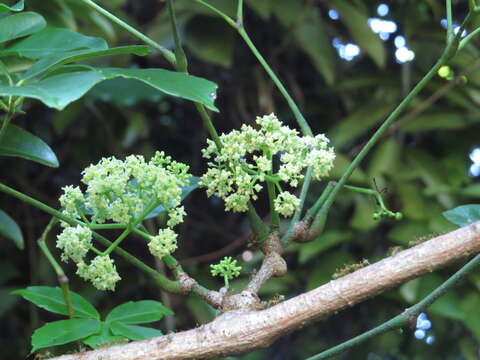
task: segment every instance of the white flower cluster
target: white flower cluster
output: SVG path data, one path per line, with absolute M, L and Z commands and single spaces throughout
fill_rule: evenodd
M 77 270 L 76 274 L 83 278 L 83 279 L 91 282 L 93 286 L 100 290 L 115 290 L 116 283 L 121 279 L 111 258 L 107 255 L 98 255 L 87 265 L 84 261 L 77 263 Z
M 224 199 L 226 211 L 231 210 L 238 212 L 248 211 L 248 201 L 257 199 L 257 194 L 263 188 L 260 182 L 269 181 L 275 184 L 279 192 L 275 200 L 275 210 L 284 216 L 291 216 L 300 203 L 299 199 L 292 194 L 281 190 L 280 181 L 296 188 L 304 177 L 303 172 L 307 167 L 312 167 L 312 177 L 317 180 L 327 176 L 332 167 L 335 156 L 333 149 L 328 146 L 329 140 L 325 135 L 321 134 L 314 137 L 310 136 L 299 136 L 298 131 L 282 125 L 276 116 L 272 114 L 256 118 L 259 130 L 244 124 L 240 130 L 234 130 L 227 134 L 223 134 L 219 137 L 224 147 L 219 151 L 214 142 L 209 139 L 207 148 L 202 151 L 205 158 L 213 158 L 208 170 L 203 176 L 200 185 L 206 187 L 208 196 L 214 195 Z M 274 156 L 278 156 L 279 162 L 278 169 L 274 169 L 272 160 Z
M 96 224 L 108 222 L 130 224 L 138 219 L 144 213 L 148 206 L 162 206 L 168 214 L 167 229 L 161 230 L 158 236 L 154 237 L 149 247 L 154 255 L 172 253 L 176 248 L 176 234 L 170 229 L 182 222 L 185 212 L 181 202 L 182 187 L 189 185 L 188 165 L 174 161 L 162 152 L 157 152 L 148 163 L 142 156 L 130 155 L 123 161 L 113 157 L 101 159 L 98 164 L 91 165 L 83 171 L 82 182 L 87 186 L 84 194 L 79 187 L 67 186 L 63 188 L 63 194 L 60 198 L 63 213 L 75 219 L 86 221 L 90 216 L 90 223 Z M 116 282 L 120 279 L 112 259 L 108 256 L 98 255 L 88 265 L 85 258 L 91 245 L 92 233 L 88 227 L 78 225 L 74 227 L 62 222 L 64 229 L 57 239 L 57 247 L 62 249 L 62 261 L 74 260 L 78 268 L 77 274 L 86 280 L 90 280 L 95 287 L 102 290 L 113 290 Z
M 190 177 L 187 165 L 174 161 L 162 152 L 157 152 L 153 158 L 147 163 L 142 156 L 134 155 L 129 156 L 123 161 L 113 157 L 101 159 L 98 164 L 91 165 L 83 171 L 82 181 L 87 187 L 84 195 L 78 187 L 67 186 L 63 188 L 64 194 L 59 198 L 64 212 L 69 216 L 80 219 L 79 211 L 92 215 L 92 222 L 101 223 L 108 221 L 119 223 L 128 223 L 140 216 L 149 202 L 153 199 L 158 200 L 159 204 L 169 211 L 178 211 L 174 208 L 180 206 L 182 187 L 187 185 Z
M 177 248 L 177 234 L 172 230 L 168 228 L 159 230 L 158 236 L 153 236 L 148 245 L 151 253 L 156 256 L 160 258 L 164 257 L 164 256 L 173 253 Z

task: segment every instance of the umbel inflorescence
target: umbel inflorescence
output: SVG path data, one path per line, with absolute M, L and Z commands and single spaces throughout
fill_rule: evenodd
M 276 195 L 274 201 L 274 207 L 276 211 L 286 217 L 291 216 L 301 202 L 296 196 L 284 189 L 285 184 L 291 187 L 297 187 L 304 176 L 304 170 L 308 167 L 312 167 L 312 178 L 318 180 L 327 176 L 332 167 L 335 156 L 333 148 L 328 146 L 329 140 L 325 135 L 321 134 L 314 136 L 299 136 L 298 131 L 283 125 L 273 113 L 256 119 L 259 129 L 244 124 L 240 130 L 234 130 L 227 134 L 220 135 L 220 139 L 223 146 L 220 150 L 212 140 L 207 140 L 208 146 L 203 151 L 203 157 L 210 159 L 208 171 L 202 177 L 200 185 L 206 187 L 208 196 L 214 195 L 224 199 L 226 211 L 244 212 L 248 210 L 248 204 L 250 200 L 256 200 L 259 192 L 263 189 L 262 183 L 269 182 L 274 185 Z M 278 166 L 274 166 L 274 158 L 278 159 Z
M 84 192 L 79 187 L 67 186 L 63 188 L 63 194 L 60 198 L 63 213 L 76 220 L 83 221 L 84 225 L 73 226 L 62 222 L 64 229 L 57 239 L 57 247 L 62 249 L 62 261 L 71 260 L 77 264 L 77 274 L 101 290 L 114 290 L 116 282 L 120 280 L 113 261 L 108 254 L 101 253 L 93 247 L 91 226 L 102 224 L 122 224 L 127 229 L 135 228 L 153 210 L 160 206 L 166 211 L 168 218 L 165 229 L 160 229 L 157 236 L 143 235 L 148 238 L 150 251 L 154 256 L 162 257 L 171 253 L 177 248 L 177 236 L 172 227 L 182 222 L 185 212 L 181 202 L 182 188 L 189 184 L 188 165 L 174 161 L 162 152 L 157 152 L 148 163 L 142 156 L 130 155 L 123 161 L 113 157 L 101 159 L 99 163 L 88 167 L 83 171 L 81 182 L 87 186 Z M 87 260 L 90 250 L 98 254 L 91 261 Z

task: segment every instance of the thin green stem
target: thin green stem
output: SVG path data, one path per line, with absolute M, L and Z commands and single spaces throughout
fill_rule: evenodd
M 321 208 L 333 189 L 336 183 L 332 181 L 331 181 L 327 183 L 327 184 L 321 195 L 316 201 L 312 207 L 308 210 L 304 218 L 305 221 L 310 222 L 311 222 L 318 212 L 320 208 Z
M 458 49 L 459 51 L 463 49 L 469 41 L 471 41 L 474 37 L 480 33 L 480 27 L 477 28 L 462 39 L 459 44 Z
M 176 69 L 177 71 L 187 73 L 187 69 L 188 65 L 186 56 L 182 47 L 178 30 L 175 13 L 174 9 L 173 0 L 167 0 L 168 11 L 174 37 L 175 49 Z
M 267 187 L 269 202 L 271 217 L 271 224 L 274 231 L 278 230 L 280 224 L 280 220 L 278 212 L 275 209 L 274 201 L 276 197 L 276 195 L 275 184 L 269 181 L 267 181 Z
M 314 356 L 310 357 L 305 360 L 314 360 L 327 359 L 364 342 L 376 336 L 391 330 L 400 328 L 407 324 L 409 320 L 416 317 L 420 313 L 425 310 L 435 301 L 453 287 L 480 263 L 480 254 L 477 255 L 441 285 L 434 290 L 422 300 L 402 313 L 377 327 L 366 332 L 354 338 Z
M 253 43 L 251 39 L 243 27 L 236 28 L 238 32 L 259 62 L 270 77 L 286 100 L 295 117 L 297 122 L 300 127 L 303 134 L 309 136 L 313 135 L 312 131 L 305 118 L 304 118 L 297 105 L 274 72 Z
M 192 0 L 206 7 L 224 19 L 227 23 L 233 27 L 236 27 L 237 25 L 235 21 L 230 17 L 226 14 L 224 13 L 220 10 L 202 0 Z
M 170 280 L 129 253 L 119 247 L 116 247 L 115 252 L 127 261 L 149 275 L 164 289 L 170 292 L 177 293 L 181 291 L 179 282 Z M 72 225 L 76 225 L 87 226 L 83 222 L 76 220 L 49 206 L 29 196 L 15 190 L 1 183 L 0 184 L 0 191 L 10 195 L 35 207 Z M 108 247 L 113 244 L 109 240 L 94 231 L 93 235 L 96 240 Z
M 237 25 L 239 26 L 243 26 L 243 0 L 237 0 Z
M 284 246 L 290 241 L 293 234 L 296 226 L 300 219 L 304 206 L 309 187 L 311 183 L 313 170 L 310 166 L 306 172 L 300 195 L 300 203 L 291 220 L 288 229 L 281 239 L 281 241 Z
M 134 28 L 119 18 L 114 15 L 91 0 L 79 0 L 86 5 L 94 9 L 116 24 L 123 28 L 147 44 L 154 48 L 158 50 L 170 64 L 175 65 L 175 55 L 169 50 Z
M 14 114 L 14 110 L 12 110 L 12 106 L 10 106 L 4 117 L 2 121 L 2 124 L 0 128 L 0 144 L 2 140 L 10 123 L 11 119 L 12 119 Z
M 61 287 L 67 309 L 67 312 L 70 318 L 74 318 L 74 311 L 69 289 L 69 279 L 65 274 L 62 268 L 51 253 L 46 243 L 46 239 L 48 234 L 52 229 L 58 222 L 58 220 L 56 217 L 52 217 L 37 243 L 43 253 L 54 270 L 57 276 L 57 278 Z
M 250 223 L 252 230 L 256 237 L 256 241 L 261 244 L 266 240 L 269 233 L 269 229 L 267 225 L 263 221 L 258 214 L 251 202 L 248 202 L 248 215 Z
M 195 103 L 195 106 L 202 120 L 204 127 L 206 128 L 214 142 L 216 146 L 219 151 L 223 146 L 223 145 L 215 128 L 211 119 L 204 106 L 198 103 Z
M 452 5 L 451 0 L 446 0 L 446 6 L 447 26 L 447 32 L 446 36 L 447 44 L 449 44 L 452 40 L 454 35 L 453 33 L 453 29 L 452 10 Z
M 156 199 L 152 199 L 139 217 L 133 221 L 133 223 L 128 225 L 127 227 L 109 247 L 104 251 L 102 255 L 109 255 L 127 236 L 131 233 L 134 228 L 138 226 L 149 213 L 159 205 L 159 203 Z
M 137 234 L 146 239 L 147 240 L 151 240 L 152 236 L 148 233 L 137 228 L 133 228 L 132 231 L 132 232 Z
M 179 262 L 171 255 L 167 255 L 162 258 L 162 259 L 167 267 L 171 270 L 176 279 L 177 278 L 184 272 L 184 271 Z
M 378 192 L 372 189 L 359 187 L 355 186 L 348 185 L 344 185 L 344 188 L 355 192 L 376 197 L 378 194 Z
M 89 224 L 88 227 L 92 230 L 106 230 L 123 229 L 127 227 L 129 225 L 125 224 Z

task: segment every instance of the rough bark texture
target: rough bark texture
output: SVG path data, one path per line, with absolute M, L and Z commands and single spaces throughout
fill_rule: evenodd
M 134 342 L 124 345 L 93 351 L 62 356 L 54 359 L 59 360 L 138 360 L 197 359 L 228 355 L 268 346 L 277 338 L 316 320 L 326 317 L 409 280 L 480 252 L 480 222 L 437 237 L 338 279 L 330 282 L 313 290 L 262 311 L 233 311 L 225 313 L 210 323 L 191 330 L 168 335 L 140 342 Z

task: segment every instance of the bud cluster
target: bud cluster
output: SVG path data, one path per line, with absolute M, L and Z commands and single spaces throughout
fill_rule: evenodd
M 202 150 L 204 158 L 211 159 L 208 170 L 201 179 L 200 186 L 206 187 L 208 196 L 214 195 L 224 199 L 226 211 L 231 210 L 235 212 L 244 212 L 248 210 L 248 201 L 257 199 L 265 181 L 275 184 L 278 194 L 274 200 L 275 210 L 286 217 L 291 216 L 301 202 L 297 197 L 281 188 L 281 183 L 296 188 L 304 177 L 303 172 L 308 167 L 312 167 L 312 178 L 318 180 L 327 176 L 332 167 L 335 156 L 333 148 L 328 146 L 329 140 L 325 135 L 321 134 L 314 136 L 299 136 L 298 131 L 283 125 L 274 114 L 264 116 L 255 118 L 259 129 L 243 124 L 240 130 L 234 130 L 227 134 L 223 134 L 219 137 L 223 146 L 220 150 L 213 141 L 207 139 L 208 147 Z M 274 157 L 278 157 L 278 166 L 273 167 Z

